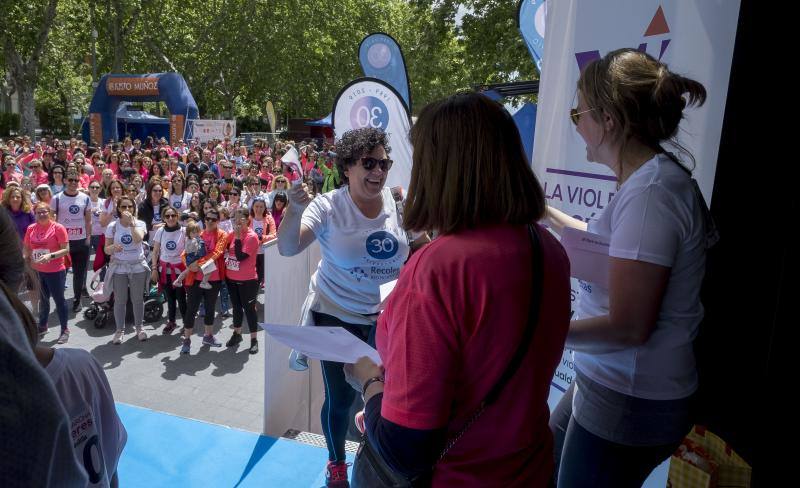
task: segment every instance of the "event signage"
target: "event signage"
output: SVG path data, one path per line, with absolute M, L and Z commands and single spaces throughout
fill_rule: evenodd
M 109 96 L 155 96 L 159 95 L 158 83 L 159 79 L 156 77 L 109 77 L 106 81 L 106 88 Z
M 548 3 L 547 22 L 548 39 L 543 56 L 548 65 L 541 78 L 533 160 L 533 168 L 542 184 L 549 204 L 583 221 L 597 220 L 617 191 L 617 182 L 613 173 L 603 165 L 586 162 L 586 146 L 567 114 L 576 104 L 576 85 L 581 69 L 588 63 L 615 49 L 628 47 L 645 51 L 668 65 L 671 70 L 697 80 L 706 87 L 708 98 L 702 108 L 688 108 L 678 133 L 679 142 L 697 158 L 694 173 L 706 201 L 710 204 L 714 180 L 739 10 L 739 0 L 721 4 L 699 0 L 643 0 L 636 2 L 613 0 L 603 2 L 565 0 Z M 557 397 L 568 387 L 575 375 L 570 351 L 565 351 L 553 382 Z M 579 298 L 581 290 L 594 284 L 573 279 L 572 290 L 573 302 Z M 691 168 L 692 162 L 678 153 Z
M 520 0 L 518 7 L 518 27 L 540 74 L 542 71 L 542 64 L 544 48 L 545 24 L 547 9 L 546 0 Z
M 409 85 L 405 62 L 400 46 L 392 37 L 384 33 L 373 33 L 364 38 L 359 47 L 359 59 L 365 76 L 379 79 L 391 85 L 401 96 L 410 111 L 412 109 Z
M 192 132 L 193 136 L 198 142 L 203 143 L 213 139 L 223 140 L 227 137 L 232 139 L 236 133 L 236 120 L 204 120 L 198 119 L 190 121 L 192 125 Z
M 381 80 L 372 78 L 363 78 L 352 81 L 344 87 L 334 101 L 333 114 L 333 130 L 337 140 L 347 131 L 368 127 L 381 129 L 388 134 L 391 151 L 388 157 L 394 161 L 386 181 L 386 187 L 400 186 L 407 190 L 410 179 L 412 160 L 412 151 L 408 136 L 411 126 L 410 113 L 400 94 L 390 85 Z

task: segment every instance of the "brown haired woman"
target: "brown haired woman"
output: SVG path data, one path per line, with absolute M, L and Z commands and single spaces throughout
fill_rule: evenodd
M 549 221 L 557 231 L 569 226 L 599 234 L 610 240 L 609 284 L 592 283 L 583 289 L 567 339 L 567 346 L 575 351 L 576 379 L 552 415 L 551 427 L 556 438 L 556 457 L 560 459 L 558 487 L 639 487 L 653 469 L 672 454 L 691 427 L 690 403 L 698 384 L 692 343 L 703 315 L 699 294 L 704 272 L 708 230 L 707 209 L 689 170 L 663 147 L 672 141 L 687 105 L 701 105 L 707 96 L 703 85 L 674 73 L 653 57 L 635 50 L 622 48 L 586 66 L 577 83 L 578 104 L 570 115 L 586 145 L 587 160 L 609 167 L 618 179 L 619 189 L 598 220 L 585 224 L 554 209 L 548 209 Z
M 55 302 L 61 328 L 60 336 L 58 342 L 62 344 L 67 342 L 69 338 L 67 302 L 64 296 L 64 286 L 66 282 L 66 268 L 63 257 L 69 253 L 69 242 L 66 228 L 52 219 L 52 212 L 48 203 L 40 202 L 33 207 L 37 223 L 29 225 L 23 240 L 23 257 L 31 263 L 32 267 L 39 275 L 41 295 L 38 329 L 40 334 L 46 333 L 50 307 L 49 303 L 51 295 Z
M 406 230 L 435 229 L 439 236 L 408 260 L 378 322 L 376 343 L 383 365 L 378 365 L 366 358 L 347 368 L 350 384 L 364 395 L 366 433 L 372 446 L 394 470 L 410 479 L 429 478 L 433 486 L 548 487 L 553 471 L 552 437 L 547 425 L 549 385 L 562 351 L 570 314 L 569 262 L 558 240 L 534 223 L 545 214 L 544 194 L 530 167 L 512 117 L 497 103 L 477 93 L 464 93 L 425 106 L 412 130 L 413 166 L 404 215 Z M 500 389 L 492 403 L 475 415 L 497 383 Z M 539 313 L 529 317 L 534 296 L 541 305 Z

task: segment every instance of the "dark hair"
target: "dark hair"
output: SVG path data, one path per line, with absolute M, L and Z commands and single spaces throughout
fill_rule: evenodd
M 270 211 L 274 211 L 275 209 L 275 201 L 279 201 L 283 202 L 284 206 L 284 210 L 287 207 L 288 203 L 288 199 L 286 193 L 282 192 L 279 192 L 274 195 L 271 206 Z
M 706 101 L 706 91 L 703 85 L 696 81 L 671 72 L 667 66 L 648 54 L 634 49 L 626 48 L 610 52 L 603 57 L 588 64 L 583 70 L 577 83 L 577 89 L 588 107 L 594 109 L 589 115 L 596 121 L 602 121 L 603 114 L 609 116 L 617 129 L 612 136 L 621 140 L 620 161 L 623 159 L 627 142 L 633 139 L 659 153 L 666 152 L 661 144 L 666 142 L 685 154 L 694 162 L 694 157 L 674 139 L 686 105 L 700 106 Z
M 342 183 L 346 184 L 349 183 L 348 178 L 345 173 L 347 169 L 355 164 L 358 159 L 371 152 L 377 147 L 382 146 L 388 155 L 392 149 L 389 145 L 388 135 L 383 130 L 370 127 L 366 127 L 345 132 L 340 139 L 336 142 L 337 150 L 336 164 Z
M 411 141 L 414 148 L 412 172 L 404 212 L 404 228 L 417 231 L 435 230 L 443 234 L 455 233 L 460 230 L 504 223 L 523 225 L 541 220 L 545 210 L 544 193 L 531 168 L 515 124 L 510 114 L 499 104 L 480 94 L 469 92 L 454 95 L 424 107 L 410 133 Z
M 120 205 L 123 200 L 127 200 L 131 202 L 133 208 L 132 208 L 131 212 L 135 219 L 137 212 L 137 207 L 135 201 L 132 197 L 126 196 L 122 196 L 116 200 L 115 204 L 115 208 L 118 219 L 121 217 Z

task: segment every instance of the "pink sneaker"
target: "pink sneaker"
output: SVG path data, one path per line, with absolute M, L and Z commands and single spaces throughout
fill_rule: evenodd
M 337 462 L 329 461 L 326 468 L 326 487 L 331 488 L 349 488 L 349 484 L 347 470 L 350 464 L 343 461 Z

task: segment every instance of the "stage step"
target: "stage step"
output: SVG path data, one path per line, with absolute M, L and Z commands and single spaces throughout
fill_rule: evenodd
M 322 435 L 293 429 L 289 429 L 281 437 L 312 446 L 326 449 L 326 441 L 324 435 Z M 346 441 L 345 444 L 345 451 L 349 453 L 355 454 L 358 448 L 358 442 Z

